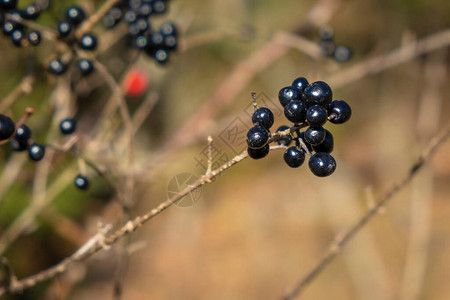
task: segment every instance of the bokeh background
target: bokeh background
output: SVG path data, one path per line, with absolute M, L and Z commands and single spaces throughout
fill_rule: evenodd
M 250 92 L 256 92 L 260 101 L 277 109 L 277 91 L 302 75 L 311 81 L 331 79 L 335 99 L 344 99 L 352 106 L 353 116 L 347 124 L 325 126 L 334 134 L 337 171 L 328 178 L 315 178 L 305 165 L 297 169 L 287 167 L 279 150 L 258 161 L 247 159 L 222 174 L 196 194 L 193 203 L 172 207 L 134 233 L 126 241 L 96 255 L 57 278 L 9 299 L 111 299 L 122 261 L 120 254 L 124 246 L 130 254 L 123 280 L 123 299 L 278 299 L 318 262 L 335 236 L 356 222 L 368 209 L 373 201 L 403 176 L 432 138 L 449 123 L 450 103 L 449 48 L 445 47 L 374 74 L 335 87 L 336 75 L 354 65 L 450 27 L 450 2 L 446 0 L 361 0 L 329 1 L 332 13 L 325 23 L 334 29 L 336 43 L 350 46 L 354 55 L 350 61 L 340 64 L 324 56 L 312 58 L 300 49 L 277 45 L 251 65 L 249 58 L 272 42 L 279 32 L 296 32 L 311 15 L 310 10 L 319 1 L 273 0 L 198 0 L 186 1 L 172 0 L 168 15 L 154 20 L 157 25 L 169 19 L 180 26 L 180 49 L 167 66 L 159 66 L 143 54 L 137 57 L 125 38 L 117 39 L 120 28 L 108 33 L 101 25 L 93 29 L 100 37 L 99 58 L 120 82 L 130 68 L 145 73 L 149 79 L 148 95 L 126 99 L 133 114 L 150 93 L 158 94 L 158 100 L 135 137 L 136 167 L 131 170 L 137 179 L 131 216 L 139 215 L 165 200 L 169 192 L 177 189 L 168 182 L 183 172 L 199 177 L 204 171 L 206 139 L 210 134 L 219 153 L 215 164 L 243 149 L 238 140 L 230 140 L 229 130 L 250 128 Z M 448 272 L 450 268 L 450 146 L 448 142 L 411 183 L 343 249 L 342 254 L 311 283 L 298 299 L 448 299 L 450 292 Z M 113 149 L 122 147 L 114 134 L 121 134 L 119 114 L 111 121 L 116 130 L 105 130 L 105 136 L 93 138 L 89 133 L 111 94 L 98 74 L 82 80 L 71 72 L 63 78 L 51 77 L 42 67 L 55 49 L 49 41 L 36 49 L 18 49 L 0 37 L 0 80 L 3 95 L 7 95 L 30 70 L 38 74 L 32 93 L 21 97 L 7 112 L 17 120 L 26 106 L 35 106 L 37 111 L 28 123 L 36 139 L 62 145 L 65 139 L 53 131 L 52 115 L 73 114 L 79 119 L 80 149 L 90 159 L 113 170 L 113 177 L 119 181 L 123 155 Z M 76 159 L 69 154 L 55 153 L 49 174 L 47 195 L 53 196 L 16 240 L 4 247 L 3 252 L 19 278 L 33 274 L 56 263 L 72 253 L 97 231 L 98 222 L 121 224 L 124 220 L 114 189 L 102 178 L 89 171 L 93 187 L 87 192 L 78 191 L 71 182 L 77 172 Z M 10 173 L 10 161 L 21 168 L 10 188 L 1 191 L 0 234 L 5 234 L 13 220 L 34 202 L 37 166 L 3 145 L 0 150 L 0 177 L 4 182 Z M 51 9 L 39 20 L 40 24 L 54 28 L 68 6 L 76 1 L 55 1 Z M 301 32 L 311 42 L 318 44 L 317 27 Z M 89 12 L 93 12 L 102 1 L 77 1 Z M 288 124 L 281 111 L 275 112 L 275 126 Z M 57 102 L 71 101 L 61 113 Z

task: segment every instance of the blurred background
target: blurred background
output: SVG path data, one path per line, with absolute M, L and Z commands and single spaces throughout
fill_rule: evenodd
M 219 176 L 212 182 L 161 214 L 108 251 L 101 251 L 82 264 L 76 264 L 66 273 L 10 299 L 113 299 L 114 286 L 123 286 L 122 299 L 279 299 L 320 260 L 335 236 L 356 222 L 382 193 L 404 176 L 431 139 L 449 124 L 450 103 L 449 46 L 382 69 L 354 77 L 346 71 L 368 60 L 450 28 L 450 2 L 446 0 L 349 0 L 343 1 L 248 0 L 172 1 L 166 15 L 154 19 L 155 26 L 169 20 L 177 24 L 180 32 L 179 48 L 167 65 L 161 66 L 131 47 L 121 27 L 108 31 L 100 24 L 92 29 L 99 37 L 98 58 L 121 83 L 131 70 L 143 74 L 148 81 L 146 94 L 126 99 L 132 114 L 142 111 L 142 103 L 153 104 L 135 137 L 135 164 L 125 170 L 120 114 L 101 115 L 111 93 L 98 73 L 82 79 L 73 71 L 60 78 L 46 74 L 44 67 L 55 49 L 51 41 L 36 48 L 17 49 L 4 38 L 0 38 L 0 79 L 3 95 L 7 95 L 30 71 L 37 75 L 30 94 L 21 97 L 5 112 L 17 121 L 26 107 L 34 106 L 37 112 L 28 122 L 35 139 L 43 143 L 64 144 L 65 138 L 55 132 L 57 118 L 69 115 L 78 118 L 80 140 L 76 143 L 87 158 L 108 170 L 119 186 L 125 173 L 131 172 L 136 180 L 133 204 L 128 215 L 123 214 L 115 190 L 107 180 L 88 168 L 91 190 L 82 193 L 73 186 L 73 177 L 78 173 L 77 160 L 71 154 L 55 152 L 44 182 L 39 182 L 40 164 L 29 162 L 24 154 L 13 153 L 6 144 L 0 148 L 0 248 L 19 278 L 37 273 L 70 255 L 98 231 L 98 222 L 120 225 L 129 217 L 141 215 L 181 189 L 184 179 L 197 178 L 205 172 L 207 135 L 214 137 L 214 168 L 244 150 L 242 136 L 251 125 L 251 92 L 256 92 L 258 104 L 271 108 L 275 115 L 275 126 L 288 125 L 277 99 L 278 91 L 302 75 L 310 81 L 323 80 L 330 84 L 335 99 L 343 99 L 352 106 L 352 119 L 344 125 L 327 124 L 335 139 L 336 172 L 326 179 L 313 176 L 306 165 L 293 170 L 284 163 L 281 150 L 273 151 L 263 160 L 246 159 Z M 450 290 L 448 279 L 450 240 L 450 143 L 446 143 L 410 184 L 343 249 L 342 253 L 307 288 L 298 299 L 448 299 Z M 323 25 L 332 26 L 336 44 L 349 46 L 353 53 L 351 60 L 342 64 L 319 54 L 318 28 Z M 68 6 L 76 2 L 91 14 L 103 1 L 54 1 L 37 23 L 54 28 Z M 30 207 L 35 207 L 17 237 L 10 240 L 11 223 Z M 94 135 L 91 131 L 99 118 L 105 119 L 104 130 Z

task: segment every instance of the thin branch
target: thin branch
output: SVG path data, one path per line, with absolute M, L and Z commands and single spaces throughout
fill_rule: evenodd
M 148 221 L 161 213 L 179 201 L 187 195 L 197 189 L 211 182 L 217 176 L 249 156 L 246 150 L 226 163 L 211 172 L 207 175 L 205 174 L 196 181 L 172 197 L 163 202 L 145 214 L 137 217 L 129 221 L 115 232 L 108 234 L 110 227 L 105 230 L 100 232 L 92 238 L 73 254 L 62 261 L 58 264 L 37 274 L 28 277 L 18 281 L 13 287 L 0 287 L 0 296 L 4 295 L 8 293 L 13 294 L 22 291 L 35 285 L 41 282 L 52 278 L 68 270 L 71 265 L 87 258 L 99 251 L 103 249 L 107 250 L 120 239 L 135 231 Z M 284 149 L 283 145 L 271 146 L 271 150 Z M 290 134 L 288 129 L 286 134 Z M 273 142 L 273 138 L 268 141 Z
M 30 75 L 25 76 L 17 86 L 0 102 L 0 112 L 5 112 L 18 98 L 24 94 L 30 94 L 32 90 L 34 82 L 35 82 L 35 76 L 32 74 L 28 74 Z
M 293 299 L 299 295 L 334 259 L 341 251 L 342 248 L 368 223 L 373 217 L 377 215 L 382 208 L 401 190 L 412 180 L 417 173 L 432 157 L 436 151 L 450 136 L 450 128 L 447 128 L 444 132 L 434 138 L 423 152 L 412 166 L 407 174 L 380 198 L 375 206 L 368 210 L 368 212 L 363 216 L 350 228 L 341 234 L 337 235 L 331 244 L 326 253 L 316 266 L 301 279 L 282 299 L 286 300 Z
M 76 32 L 75 34 L 77 38 L 81 37 L 86 33 L 107 14 L 111 8 L 121 1 L 122 0 L 108 0 L 93 14 L 85 21 L 84 21 Z

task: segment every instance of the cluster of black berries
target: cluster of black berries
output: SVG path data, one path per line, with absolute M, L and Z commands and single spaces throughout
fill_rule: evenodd
M 296 168 L 304 163 L 306 153 L 310 155 L 309 167 L 313 174 L 320 177 L 330 176 L 336 170 L 336 160 L 330 155 L 334 146 L 333 135 L 322 126 L 328 121 L 335 124 L 341 124 L 349 120 L 351 113 L 351 108 L 345 101 L 339 100 L 332 101 L 332 91 L 328 84 L 322 81 L 309 83 L 306 78 L 301 77 L 294 80 L 291 86 L 284 87 L 279 92 L 278 98 L 284 109 L 284 113 L 287 119 L 295 124 L 291 127 L 282 126 L 277 129 L 277 134 L 271 135 L 270 130 L 274 122 L 273 113 L 267 108 L 263 107 L 256 109 L 252 117 L 252 121 L 255 126 L 248 131 L 247 135 L 248 155 L 256 160 L 265 157 L 269 152 L 269 142 L 276 141 L 287 148 L 284 154 L 284 159 L 288 166 Z M 300 128 L 309 127 L 301 133 Z M 289 147 L 292 141 L 297 145 Z
M 40 44 L 41 40 L 41 33 L 37 30 L 28 30 L 21 24 L 15 21 L 15 16 L 25 20 L 35 20 L 39 18 L 42 10 L 48 8 L 48 2 L 41 1 L 29 5 L 24 9 L 17 9 L 18 0 L 0 0 L 0 24 L 4 35 L 10 38 L 13 44 L 18 47 L 27 46 L 27 45 L 36 46 Z
M 65 41 L 69 45 L 77 44 L 82 49 L 88 51 L 93 51 L 97 48 L 98 42 L 97 37 L 91 33 L 86 33 L 78 39 L 74 36 L 74 29 L 80 25 L 86 18 L 86 13 L 80 6 L 71 6 L 66 11 L 64 20 L 58 23 L 58 30 L 59 38 Z M 54 58 L 49 63 L 49 71 L 56 75 L 62 75 L 68 70 L 67 64 L 59 58 Z M 77 61 L 77 65 L 81 75 L 86 76 L 92 73 L 94 69 L 94 65 L 92 61 L 86 58 L 82 58 Z
M 334 58 L 338 62 L 346 62 L 352 58 L 352 52 L 350 48 L 344 45 L 336 45 L 334 42 L 334 32 L 332 28 L 327 26 L 319 28 L 320 48 L 324 55 Z
M 0 144 L 9 141 L 11 147 L 14 151 L 19 152 L 27 151 L 30 159 L 36 162 L 41 160 L 45 157 L 46 148 L 44 145 L 34 142 L 31 140 L 32 133 L 31 129 L 25 124 L 23 124 L 16 129 L 16 125 L 12 119 L 5 115 L 0 114 Z M 60 122 L 60 129 L 63 135 L 68 135 L 74 133 L 76 128 L 76 121 L 70 117 Z M 78 174 L 74 180 L 76 187 L 82 190 L 86 190 L 89 186 L 89 182 L 88 178 L 80 174 Z
M 163 14 L 167 11 L 168 0 L 123 0 L 109 11 L 103 19 L 103 24 L 108 28 L 113 28 L 123 19 L 128 25 L 128 31 L 134 46 L 142 50 L 156 61 L 161 64 L 168 62 L 169 58 L 169 53 L 177 49 L 178 41 L 178 35 L 176 26 L 172 23 L 168 22 L 163 24 L 158 30 L 153 29 L 150 21 L 150 17 Z

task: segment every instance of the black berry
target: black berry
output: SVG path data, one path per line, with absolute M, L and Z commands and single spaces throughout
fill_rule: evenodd
M 326 134 L 325 135 L 325 139 L 318 145 L 312 146 L 313 150 L 316 152 L 323 152 L 330 153 L 333 151 L 334 145 L 333 134 L 332 136 L 331 132 L 326 129 L 325 130 Z
M 165 22 L 167 23 L 162 24 L 160 28 L 161 35 L 162 34 L 166 36 L 170 36 L 168 35 L 174 36 L 176 37 L 178 33 L 177 30 L 176 25 L 170 22 Z
M 35 20 L 40 16 L 40 12 L 41 10 L 39 6 L 35 5 L 29 5 L 25 10 L 24 15 L 23 13 L 23 18 L 29 20 Z
M 262 108 L 259 108 L 255 111 L 254 112 L 252 116 L 252 121 L 254 125 L 258 125 L 263 127 L 266 129 L 270 129 L 272 126 L 274 122 L 274 118 L 273 114 L 271 110 L 265 107 L 260 107 Z
M 330 118 L 330 122 L 337 124 L 341 124 L 344 123 L 350 119 L 352 112 L 350 107 L 345 101 L 341 100 L 336 100 L 332 102 L 331 102 L 328 108 L 328 114 Z
M 34 161 L 39 161 L 43 159 L 45 155 L 45 147 L 42 145 L 37 143 L 33 143 L 28 149 L 29 158 Z
M 152 9 L 154 14 L 162 14 L 166 12 L 166 5 L 165 1 L 159 0 L 157 0 L 153 2 Z
M 74 182 L 76 187 L 81 190 L 87 190 L 89 187 L 89 182 L 88 178 L 80 174 L 79 174 L 75 177 Z
M 30 138 L 32 133 L 30 129 L 27 125 L 23 124 L 23 125 L 19 127 L 16 131 L 16 135 L 15 135 L 14 139 L 21 143 L 27 143 Z
M 56 75 L 60 75 L 64 74 L 67 70 L 67 67 L 65 63 L 64 63 L 59 59 L 54 59 L 50 61 L 49 65 L 49 69 L 52 73 Z
M 278 97 L 281 104 L 284 108 L 289 102 L 296 100 L 302 100 L 301 96 L 301 92 L 296 88 L 292 86 L 288 86 L 290 87 L 285 87 L 280 90 L 279 93 Z
M 293 100 L 286 104 L 284 108 L 284 113 L 285 115 L 288 120 L 294 123 L 300 123 L 305 121 L 306 115 L 306 110 L 304 105 L 302 101 L 298 100 Z
M 58 24 L 58 30 L 59 34 L 61 37 L 65 37 L 69 36 L 72 30 L 72 24 L 67 21 L 63 21 Z
M 304 163 L 305 157 L 305 151 L 299 147 L 295 146 L 294 146 L 287 148 L 284 154 L 284 159 L 287 165 L 293 168 L 296 168 L 300 166 Z
M 83 22 L 86 16 L 84 10 L 81 8 L 77 6 L 73 6 L 69 8 L 66 13 L 67 20 L 76 26 Z
M 15 138 L 10 141 L 10 145 L 13 151 L 20 152 L 22 152 L 28 149 L 28 143 L 22 143 L 15 139 Z
M 7 116 L 0 114 L 0 141 L 6 140 L 8 139 L 14 134 L 15 130 L 15 123 Z
M 15 46 L 20 47 L 22 46 L 22 40 L 24 39 L 25 35 L 25 34 L 24 30 L 20 29 L 15 29 L 11 34 L 11 39 L 12 41 Z
M 76 122 L 75 120 L 71 118 L 69 118 L 62 120 L 60 123 L 60 129 L 62 133 L 66 135 L 71 134 L 76 130 Z
M 335 160 L 330 154 L 322 152 L 318 152 L 311 156 L 309 160 L 309 167 L 312 173 L 317 176 L 320 177 L 325 177 L 330 175 L 335 171 L 336 167 L 336 162 Z
M 94 65 L 92 61 L 88 59 L 83 58 L 79 60 L 77 64 L 80 71 L 83 76 L 87 76 L 87 75 L 91 74 L 94 69 Z
M 15 9 L 17 5 L 17 0 L 0 0 L 0 8 L 6 10 Z
M 323 41 L 332 41 L 334 36 L 334 32 L 332 28 L 329 26 L 324 26 L 320 27 L 318 32 L 319 38 Z
M 270 150 L 270 146 L 267 144 L 261 148 L 257 149 L 248 148 L 247 150 L 248 152 L 249 157 L 253 158 L 254 159 L 259 159 L 264 158 L 268 154 Z
M 160 64 L 164 64 L 168 62 L 169 58 L 169 56 L 166 50 L 162 49 L 158 49 L 154 54 L 154 57 L 157 63 L 158 62 Z
M 257 149 L 261 148 L 266 145 L 267 142 L 269 138 L 269 136 L 268 132 L 264 127 L 260 126 L 255 126 L 250 129 L 247 134 L 247 144 L 249 148 Z
M 303 93 L 304 89 L 309 85 L 309 83 L 307 79 L 303 77 L 299 77 L 293 81 L 292 86 L 296 88 L 301 92 L 299 93 Z
M 39 31 L 33 31 L 28 34 L 28 40 L 31 45 L 36 46 L 40 44 L 41 40 L 41 35 Z
M 304 133 L 304 139 L 305 141 L 313 146 L 318 145 L 324 141 L 326 133 L 323 127 L 321 126 L 310 126 Z
M 94 35 L 90 34 L 84 34 L 81 39 L 80 41 L 80 45 L 82 49 L 87 50 L 95 50 L 97 47 L 97 39 Z
M 326 109 L 319 105 L 313 105 L 308 108 L 306 114 L 306 119 L 310 125 L 322 125 L 326 123 L 328 115 Z
M 352 52 L 350 48 L 346 46 L 340 45 L 342 46 L 337 46 L 334 51 L 334 59 L 339 62 L 346 62 L 351 59 L 352 55 Z
M 320 105 L 326 109 L 332 100 L 332 91 L 329 85 L 322 81 L 317 81 L 312 83 L 304 90 L 303 95 L 303 99 L 308 107 L 314 105 Z

